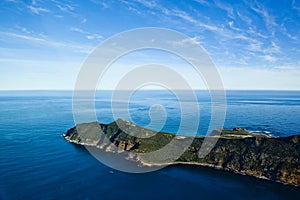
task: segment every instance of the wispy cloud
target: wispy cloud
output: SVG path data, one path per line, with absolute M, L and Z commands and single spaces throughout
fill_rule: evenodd
M 220 33 L 224 31 L 215 25 L 207 23 L 205 23 L 184 11 L 178 8 L 171 8 L 165 7 L 157 2 L 158 1 L 135 0 L 131 1 L 123 0 L 121 2 L 128 6 L 128 9 L 138 14 L 143 14 L 139 12 L 139 6 L 141 5 L 145 7 L 150 10 L 151 10 L 152 14 L 154 14 L 157 16 L 163 16 L 173 18 L 171 17 L 176 17 L 186 22 L 190 23 L 198 28 L 200 28 L 203 30 L 207 30 Z M 198 0 L 199 3 L 208 5 L 207 1 Z
M 82 33 L 88 33 L 80 28 L 75 27 L 71 27 L 70 30 L 75 32 Z
M 250 4 L 250 8 L 258 14 L 264 19 L 265 24 L 268 29 L 272 29 L 273 27 L 279 25 L 276 22 L 275 17 L 271 15 L 267 9 L 261 4 L 255 1 L 254 3 Z
M 273 41 L 270 42 L 270 44 L 266 44 L 263 42 L 262 41 L 253 39 L 251 43 L 249 43 L 248 48 L 248 50 L 258 54 L 262 58 L 267 61 L 271 61 L 272 62 L 277 60 L 277 57 L 273 56 L 275 55 L 279 55 L 282 53 L 279 45 Z
M 271 55 L 264 55 L 259 57 L 261 57 L 261 58 L 269 62 L 273 62 L 277 61 L 277 58 Z
M 240 64 L 241 65 L 247 65 L 252 57 L 259 57 L 268 62 L 273 63 L 278 60 L 277 57 L 281 52 L 280 46 L 274 41 L 269 42 L 270 36 L 263 34 L 255 28 L 252 24 L 253 23 L 251 17 L 240 13 L 234 10 L 232 6 L 219 1 L 214 1 L 215 4 L 207 3 L 203 1 L 198 2 L 211 7 L 215 7 L 225 11 L 228 18 L 223 21 L 212 21 L 209 19 L 204 20 L 204 16 L 196 10 L 192 9 L 189 13 L 187 9 L 183 9 L 176 7 L 166 7 L 161 4 L 159 4 L 155 1 L 146 2 L 142 0 L 129 1 L 123 0 L 126 4 L 136 9 L 140 6 L 146 7 L 157 15 L 167 18 L 170 23 L 178 24 L 182 24 L 182 30 L 188 24 L 190 24 L 188 29 L 200 33 L 207 31 L 213 33 L 209 36 L 219 39 L 215 42 L 218 44 L 218 48 L 214 50 L 210 49 L 205 49 L 214 57 L 218 55 L 225 57 L 230 58 L 231 62 Z M 269 30 L 278 25 L 272 15 L 266 10 L 262 4 L 256 3 L 251 5 L 253 10 L 262 17 Z M 238 26 L 240 24 L 235 25 L 235 20 L 240 20 L 244 22 L 248 25 L 248 30 Z M 200 42 L 205 47 L 211 48 L 207 42 L 207 38 L 200 37 L 202 38 L 196 42 Z M 240 43 L 233 42 L 235 40 L 244 41 Z M 136 6 L 135 2 L 140 4 Z
M 13 58 L 15 59 L 9 58 L 0 58 L 0 63 L 9 63 L 20 64 L 20 63 L 24 64 L 40 66 L 42 65 L 46 65 L 46 64 L 51 66 L 55 65 L 58 66 L 62 64 L 62 62 L 61 61 L 51 60 L 45 60 L 29 59 L 25 59 Z M 68 63 L 77 64 L 78 66 L 78 62 L 74 61 L 69 61 Z M 0 49 L 0 53 L 1 51 L 3 49 Z
M 4 0 L 2 12 L 6 20 L 2 20 L 0 31 L 0 41 L 4 48 L 10 49 L 9 53 L 5 50 L 1 51 L 1 62 L 10 62 L 14 60 L 25 63 L 27 58 L 34 60 L 38 51 L 47 60 L 56 52 L 63 57 L 84 57 L 107 35 L 114 34 L 118 31 L 126 30 L 130 27 L 152 26 L 169 28 L 183 33 L 192 38 L 192 40 L 175 41 L 174 45 L 179 46 L 188 42 L 201 45 L 209 54 L 218 67 L 230 66 L 241 67 L 241 73 L 235 77 L 241 77 L 244 73 L 243 68 L 252 67 L 278 70 L 290 70 L 290 75 L 293 69 L 300 68 L 299 58 L 300 48 L 299 28 L 300 4 L 298 0 L 290 0 L 275 7 L 271 1 L 246 0 L 234 2 L 219 0 L 165 1 L 157 0 L 115 0 L 111 1 L 101 0 L 74 1 L 70 0 L 63 1 L 57 0 Z M 48 24 L 43 24 L 46 15 Z M 110 18 L 114 23 L 106 23 Z M 123 21 L 116 21 L 120 16 Z M 232 71 L 227 72 L 232 78 Z
M 198 41 L 198 37 L 193 37 L 195 38 L 184 39 L 176 41 L 173 41 L 169 43 L 174 46 L 179 46 L 179 47 L 186 44 L 189 45 L 196 45 L 194 44 L 198 45 L 201 43 Z
M 10 32 L 0 32 L 0 36 L 7 38 L 8 41 L 10 41 L 10 39 L 19 39 L 25 41 L 30 42 L 30 45 L 45 45 L 49 47 L 58 48 L 66 48 L 72 50 L 73 52 L 77 52 L 86 54 L 91 52 L 91 50 L 95 47 L 81 44 L 71 43 L 70 43 L 59 41 L 50 40 L 50 39 L 44 37 L 38 36 L 34 36 L 26 34 L 21 34 Z
M 169 20 L 173 20 L 175 21 L 174 17 L 181 19 L 183 23 L 187 23 L 187 22 L 193 25 L 195 27 L 189 27 L 189 29 L 193 29 L 195 31 L 209 31 L 220 36 L 219 40 L 227 40 L 238 39 L 245 40 L 248 42 L 252 42 L 251 38 L 245 35 L 243 30 L 235 26 L 234 25 L 234 21 L 232 21 L 232 20 L 228 22 L 229 27 L 227 29 L 223 24 L 213 23 L 208 21 L 207 19 L 205 23 L 203 20 L 196 17 L 183 10 L 176 8 L 170 9 L 157 4 L 156 5 L 154 9 L 158 12 L 157 15 L 161 14 L 165 16 L 169 16 L 171 19 Z M 226 11 L 233 19 L 234 17 L 234 11 L 233 9 L 230 5 L 222 4 L 221 3 L 217 5 L 222 9 Z M 197 16 L 201 16 L 201 13 L 197 13 Z M 150 9 L 153 6 L 149 6 Z M 177 24 L 178 20 L 176 20 Z
M 56 5 L 60 10 L 65 12 L 69 12 L 74 10 L 74 7 L 68 4 L 64 4 L 66 5 Z
M 70 30 L 74 32 L 78 32 L 79 33 L 84 34 L 85 37 L 90 40 L 94 40 L 97 39 L 95 40 L 103 39 L 103 36 L 99 34 L 95 33 L 87 32 L 89 31 L 84 31 L 83 29 L 75 27 L 72 27 Z
M 228 22 L 228 24 L 231 29 L 236 31 L 240 32 L 244 31 L 241 29 L 236 27 L 234 21 L 232 21 L 232 20 Z
M 33 32 L 31 31 L 30 31 L 26 28 L 18 25 L 14 26 L 19 30 L 23 32 L 23 33 L 30 34 Z
M 135 13 L 139 15 L 143 14 L 142 13 L 140 10 L 133 7 L 129 5 L 127 5 L 128 10 L 131 12 Z
M 28 5 L 30 6 L 27 6 L 30 11 L 35 14 L 47 13 L 51 13 L 49 12 L 51 11 L 45 8 L 40 7 L 36 7 L 32 5 Z
M 252 19 L 247 16 L 246 15 L 239 12 L 239 11 L 235 12 L 237 13 L 238 17 L 250 27 L 252 26 Z
M 227 12 L 227 16 L 230 18 L 234 19 L 235 18 L 234 13 L 234 9 L 228 4 L 223 3 L 219 1 L 215 1 L 217 0 L 213 1 L 215 2 L 216 7 L 218 7 L 218 8 L 223 10 Z
M 180 18 L 193 24 L 206 30 L 213 31 L 215 31 L 220 32 L 221 30 L 216 26 L 207 24 L 195 19 L 191 16 L 185 12 L 181 10 L 173 10 L 169 12 L 168 11 L 169 15 L 172 15 Z
M 61 11 L 61 12 L 70 14 L 75 15 L 76 15 L 75 10 L 75 5 L 73 3 L 61 1 L 55 0 L 50 0 L 54 5 L 54 6 L 58 8 L 57 10 Z
M 296 0 L 293 0 L 292 3 L 292 7 L 293 9 L 298 11 L 299 13 L 300 11 L 300 4 L 297 4 Z
M 210 6 L 210 3 L 206 0 L 194 0 L 194 1 L 206 6 Z
M 43 38 L 35 37 L 23 34 L 19 34 L 10 32 L 0 32 L 0 35 L 4 36 L 3 35 L 13 38 L 21 39 L 33 42 L 45 42 L 47 41 Z
M 92 35 L 87 35 L 86 38 L 90 40 L 98 39 L 97 40 L 104 38 L 100 35 L 98 34 L 97 34 L 90 34 Z
M 92 2 L 99 5 L 104 9 L 110 8 L 109 7 L 109 3 L 107 1 L 103 0 L 89 0 Z
M 271 41 L 271 46 L 268 48 L 266 50 L 267 53 L 280 53 L 281 51 L 279 45 L 278 47 L 278 43 L 277 45 L 274 41 Z
M 265 35 L 259 32 L 258 30 L 254 29 L 250 26 L 248 30 L 245 31 L 250 35 L 257 37 L 259 37 L 265 39 L 269 38 L 269 36 L 267 35 Z
M 5 0 L 6 2 L 19 3 L 19 0 Z
M 134 0 L 137 2 L 148 8 L 153 8 L 157 6 L 157 5 L 156 1 L 150 0 Z
M 263 43 L 261 41 L 255 40 L 257 41 L 254 41 L 248 45 L 248 49 L 251 51 L 258 52 L 263 52 L 263 48 L 262 47 Z
M 290 39 L 296 41 L 299 39 L 294 35 L 293 35 L 289 32 L 285 26 L 285 23 L 282 23 L 280 27 L 281 32 Z
M 281 65 L 273 67 L 274 70 L 284 70 L 282 71 L 291 70 L 300 70 L 300 64 L 299 66 L 291 65 Z

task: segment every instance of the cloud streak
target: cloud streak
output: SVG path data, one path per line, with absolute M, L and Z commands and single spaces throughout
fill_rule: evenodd
M 71 50 L 74 52 L 87 54 L 91 52 L 91 51 L 94 47 L 81 44 L 68 43 L 66 42 L 49 40 L 49 39 L 37 36 L 30 36 L 25 34 L 21 34 L 10 32 L 0 32 L 0 36 L 1 36 L 9 41 L 12 39 L 18 39 L 29 42 L 32 45 L 39 45 L 57 48 L 66 48 Z
M 30 1 L 5 0 L 3 4 L 8 7 L 2 10 L 7 16 L 2 17 L 8 20 L 3 20 L 0 29 L 0 42 L 4 47 L 13 48 L 41 49 L 46 52 L 56 51 L 70 54 L 86 56 L 99 42 L 106 39 L 106 37 L 131 28 L 141 28 L 145 26 L 155 26 L 173 29 L 191 37 L 195 43 L 200 44 L 209 54 L 217 66 L 224 67 L 234 66 L 243 68 L 248 67 L 267 68 L 277 70 L 281 70 L 300 67 L 299 61 L 300 5 L 298 1 L 292 0 L 281 4 L 280 8 L 272 5 L 269 1 L 252 1 L 248 0 L 233 2 L 222 0 L 163 1 L 157 0 L 130 0 L 108 1 L 101 0 L 75 1 L 44 0 Z M 178 45 L 182 44 L 187 41 L 179 41 Z M 21 51 L 18 56 L 23 56 Z
M 46 9 L 47 8 L 37 7 L 30 5 L 29 7 L 28 5 L 28 8 L 32 13 L 36 14 L 40 15 L 38 14 L 46 13 L 50 13 L 50 10 Z
M 218 57 L 217 60 L 226 58 L 227 65 L 231 63 L 238 63 L 242 65 L 250 65 L 253 63 L 267 65 L 274 65 L 278 61 L 282 61 L 283 52 L 281 46 L 281 40 L 276 38 L 275 33 L 281 25 L 277 22 L 273 12 L 262 3 L 256 2 L 244 2 L 243 8 L 240 4 L 236 7 L 218 0 L 211 2 L 200 0 L 193 1 L 213 9 L 221 10 L 227 18 L 220 20 L 210 18 L 206 16 L 201 12 L 197 11 L 197 9 L 188 7 L 166 6 L 161 2 L 155 1 L 134 0 L 132 1 L 122 0 L 122 2 L 128 6 L 129 10 L 139 15 L 145 16 L 144 13 L 138 12 L 142 7 L 157 17 L 177 26 L 182 30 L 193 33 L 196 32 L 199 34 L 191 36 L 193 37 L 197 36 L 199 41 L 206 49 L 211 54 L 212 58 Z M 284 35 L 289 39 L 296 39 L 286 29 Z M 215 39 L 214 45 L 209 44 Z M 248 7 L 252 10 L 242 10 Z M 264 27 L 259 26 L 260 22 Z M 217 45 L 217 48 L 210 48 Z
M 275 20 L 275 17 L 271 15 L 263 5 L 255 1 L 253 2 L 255 3 L 250 4 L 250 8 L 263 18 L 266 26 L 268 29 L 272 31 L 273 28 L 278 25 Z
M 75 27 L 72 27 L 70 30 L 74 32 L 77 32 L 83 34 L 85 37 L 86 38 L 89 40 L 98 40 L 103 39 L 103 36 L 99 34 L 95 33 L 87 32 L 89 31 L 84 31 L 83 29 Z

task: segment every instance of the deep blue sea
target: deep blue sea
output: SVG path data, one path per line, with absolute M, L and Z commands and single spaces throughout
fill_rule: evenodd
M 158 171 L 142 174 L 132 174 L 116 171 L 100 163 L 86 151 L 84 147 L 77 146 L 67 142 L 62 138 L 62 134 L 68 129 L 74 126 L 72 111 L 72 91 L 0 91 L 0 199 L 141 199 L 281 199 L 294 199 L 300 197 L 300 189 L 254 178 L 211 169 L 203 167 L 187 166 L 171 166 Z M 227 91 L 227 111 L 224 128 L 241 127 L 251 131 L 266 133 L 277 137 L 300 134 L 300 91 Z M 132 121 L 148 128 L 151 119 L 148 112 L 152 105 L 157 104 L 164 106 L 166 117 L 166 124 L 162 127 L 162 131 L 177 132 L 181 116 L 190 119 L 192 124 L 195 110 L 191 108 L 182 116 L 179 103 L 174 94 L 164 91 L 140 91 L 133 95 L 129 104 L 121 100 L 117 102 L 117 109 L 120 113 L 129 111 Z M 104 124 L 113 121 L 112 111 L 110 99 L 111 91 L 98 91 L 96 97 L 95 104 L 98 120 Z M 211 115 L 209 94 L 205 91 L 197 91 L 197 100 L 200 110 L 200 125 L 197 134 L 205 136 Z M 187 125 L 180 133 L 184 135 L 191 134 Z M 183 99 L 183 105 L 188 106 L 189 99 Z M 155 122 L 150 128 L 156 129 Z

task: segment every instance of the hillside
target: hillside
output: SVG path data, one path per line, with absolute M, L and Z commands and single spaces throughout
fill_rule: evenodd
M 274 138 L 266 135 L 254 134 L 240 128 L 236 128 L 232 130 L 221 130 L 220 137 L 218 132 L 214 131 L 210 137 L 219 137 L 218 141 L 209 154 L 204 157 L 199 156 L 199 151 L 205 137 L 197 137 L 193 138 L 184 136 L 179 136 L 169 133 L 161 132 L 157 133 L 153 131 L 139 126 L 133 123 L 119 119 L 117 122 L 113 122 L 109 124 L 100 124 L 97 122 L 82 124 L 70 129 L 63 135 L 66 140 L 73 143 L 92 146 L 110 152 L 120 152 L 127 151 L 137 155 L 135 161 L 145 165 L 163 165 L 180 163 L 185 164 L 202 165 L 232 171 L 238 173 L 267 179 L 278 182 L 300 186 L 300 135 L 278 138 Z M 192 141 L 188 148 L 184 149 L 183 153 L 179 158 L 174 161 L 165 160 L 163 155 L 154 157 L 142 156 L 160 149 L 169 144 L 173 145 L 174 149 L 180 147 L 180 145 L 184 146 L 190 141 Z

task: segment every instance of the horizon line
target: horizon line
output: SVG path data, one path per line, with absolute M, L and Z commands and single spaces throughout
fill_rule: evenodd
M 68 91 L 74 91 L 74 89 L 0 89 L 0 92 L 8 92 L 29 91 Z M 299 91 L 300 93 L 300 89 L 224 89 L 224 91 Z M 217 90 L 199 89 L 173 89 L 176 91 L 189 91 L 193 90 L 198 91 L 219 91 Z M 129 89 L 123 89 L 119 90 L 109 89 L 98 89 L 93 91 L 132 91 Z M 169 89 L 153 89 L 149 88 L 151 89 L 140 89 L 138 90 L 145 91 L 164 91 Z M 77 90 L 80 91 L 92 91 L 90 90 Z M 222 91 L 221 89 L 220 91 Z

